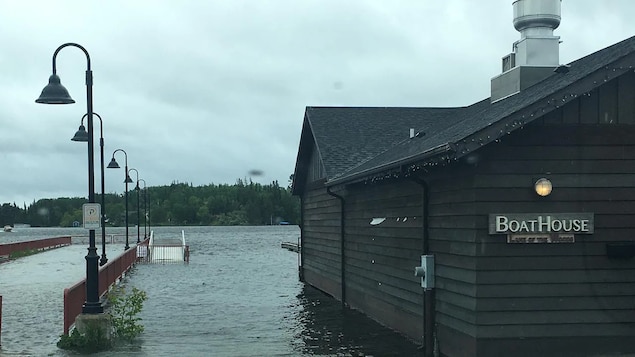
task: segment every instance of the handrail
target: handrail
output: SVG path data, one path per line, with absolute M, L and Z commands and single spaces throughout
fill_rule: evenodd
M 100 299 L 109 290 L 111 286 L 121 278 L 134 264 L 137 258 L 137 249 L 128 249 L 126 252 L 115 259 L 110 261 L 99 269 L 99 293 Z M 64 289 L 64 334 L 68 335 L 71 327 L 74 323 L 77 316 L 81 313 L 83 304 L 86 298 L 86 281 L 83 279 L 69 288 Z M 142 245 L 147 244 L 147 239 L 139 244 Z
M 159 263 L 174 262 L 189 262 L 190 254 L 189 245 L 186 245 L 184 229 L 181 232 L 181 243 L 176 243 L 175 239 L 170 243 L 164 243 L 156 244 L 155 241 L 154 232 L 150 231 L 150 237 L 147 241 L 147 250 L 139 249 L 139 261 L 146 263 L 154 263 L 161 262 Z
M 182 237 L 183 255 L 183 261 L 190 263 L 189 262 L 189 245 L 186 245 L 185 238 L 184 230 L 182 230 Z
M 64 246 L 71 245 L 71 236 L 65 236 L 63 237 L 59 237 L 49 238 L 38 240 L 34 240 L 10 243 L 2 244 L 0 246 L 0 256 L 9 256 L 13 253 L 22 251 L 35 250 L 44 250 Z

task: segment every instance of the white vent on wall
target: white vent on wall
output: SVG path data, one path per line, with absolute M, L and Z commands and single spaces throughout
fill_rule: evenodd
M 380 217 L 382 218 L 377 217 L 379 218 L 373 218 L 370 223 L 370 225 L 378 225 L 384 222 L 387 219 L 384 217 Z

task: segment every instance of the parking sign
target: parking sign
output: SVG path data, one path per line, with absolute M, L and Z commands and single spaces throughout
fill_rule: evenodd
M 96 203 L 87 203 L 83 205 L 83 224 L 84 228 L 92 230 L 96 229 L 101 228 L 101 208 L 100 204 Z

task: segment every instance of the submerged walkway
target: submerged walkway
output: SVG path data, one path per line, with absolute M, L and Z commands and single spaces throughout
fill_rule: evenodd
M 0 264 L 0 293 L 3 297 L 0 349 L 0 356 L 19 355 L 45 356 L 57 350 L 55 345 L 63 331 L 63 291 L 85 277 L 86 271 L 85 257 L 87 253 L 87 246 L 82 244 L 73 245 L 46 251 Z M 108 259 L 113 259 L 123 253 L 123 244 L 106 245 Z M 97 251 L 101 253 L 101 245 Z

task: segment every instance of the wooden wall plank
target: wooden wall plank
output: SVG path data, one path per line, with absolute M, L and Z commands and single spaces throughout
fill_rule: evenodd
M 563 311 L 568 310 L 612 310 L 616 311 L 625 310 L 635 310 L 635 300 L 628 296 L 559 296 L 555 297 L 524 297 L 500 298 L 498 297 L 478 299 L 478 310 L 482 312 L 491 311 L 534 311 L 539 310 L 546 311 L 559 310 Z
M 306 191 L 303 200 L 303 221 L 301 235 L 302 240 L 303 272 L 305 281 L 330 295 L 341 298 L 341 273 L 340 269 L 341 261 L 340 247 L 341 243 L 339 214 L 340 210 L 336 200 L 327 194 L 324 187 Z
M 476 285 L 472 283 L 467 283 L 463 281 L 438 277 L 435 280 L 436 289 L 439 291 L 444 291 L 466 296 L 471 297 L 477 297 L 477 292 Z M 437 303 L 438 303 L 443 300 L 438 300 Z
M 415 341 L 420 341 L 423 334 L 423 325 L 421 321 L 422 311 L 422 300 L 410 309 L 404 309 L 403 307 L 384 300 L 375 295 L 365 294 L 358 288 L 354 286 L 347 292 L 348 302 L 351 307 L 364 312 L 387 326 L 399 326 L 399 331 Z
M 580 269 L 562 270 L 555 274 L 538 270 L 528 270 L 478 271 L 477 284 L 567 284 L 571 282 L 598 283 L 635 283 L 635 276 L 630 269 Z
M 422 232 L 420 227 L 415 229 L 403 229 L 399 230 L 399 236 L 395 236 L 393 231 L 387 232 L 384 230 L 374 230 L 371 232 L 365 231 L 362 229 L 358 229 L 351 233 L 347 232 L 346 244 L 351 245 L 351 249 L 354 249 L 354 244 L 371 244 L 383 247 L 399 247 L 405 249 L 418 250 L 422 250 Z
M 477 311 L 477 300 L 474 296 L 470 296 L 450 291 L 444 290 L 438 290 L 436 293 L 438 299 L 446 302 L 452 305 L 461 307 L 461 308 L 470 310 Z
M 627 160 L 632 160 L 635 156 L 632 143 L 616 144 L 612 146 L 599 144 L 593 145 L 590 143 L 586 146 L 564 145 L 559 146 L 545 144 L 528 146 L 522 150 L 515 150 L 519 146 L 504 145 L 512 140 L 508 140 L 497 145 L 498 147 L 497 159 L 509 161 L 518 160 L 557 160 L 570 160 L 577 157 L 587 160 L 608 160 L 612 159 Z M 627 133 L 632 133 L 632 128 L 622 128 Z M 484 152 L 481 161 L 487 160 L 489 158 Z M 610 136 L 608 134 L 599 140 L 607 140 L 606 136 Z M 622 136 L 617 133 L 616 136 Z M 599 141 L 596 137 L 595 141 Z
M 598 124 L 598 91 L 594 90 L 585 95 L 579 97 L 580 113 L 580 124 Z
M 599 117 L 598 120 L 600 124 L 610 125 L 613 124 L 618 124 L 618 80 L 616 79 L 608 82 L 599 88 L 598 93 L 598 113 Z
M 631 323 L 600 323 L 560 324 L 548 324 L 526 324 L 506 325 L 503 327 L 499 325 L 489 325 L 479 326 L 475 336 L 478 338 L 488 338 L 491 336 L 498 336 L 495 338 L 513 338 L 518 339 L 518 335 L 526 338 L 541 337 L 551 339 L 562 337 L 584 337 L 591 339 L 602 336 L 619 336 L 627 338 L 632 338 L 635 334 L 635 324 Z
M 478 250 L 481 257 L 552 257 L 575 256 L 596 256 L 605 257 L 607 253 L 606 245 L 608 243 L 604 241 L 598 241 L 596 237 L 576 235 L 576 243 L 560 243 L 546 244 L 536 243 L 522 244 L 506 243 L 507 238 L 503 235 L 493 235 L 487 237 L 497 237 L 495 238 L 486 240 L 481 240 Z
M 362 294 L 371 295 L 388 303 L 394 304 L 398 302 L 395 306 L 399 306 L 414 313 L 420 313 L 422 308 L 419 304 L 421 301 L 422 294 L 407 290 L 389 283 L 391 280 L 377 280 L 362 274 L 357 274 L 351 277 L 347 276 L 347 291 L 355 291 Z M 359 270 L 352 268 L 352 272 L 359 272 Z
M 493 174 L 536 175 L 536 173 L 547 172 L 554 175 L 563 174 L 574 174 L 578 175 L 583 174 L 619 173 L 623 174 L 632 173 L 632 169 L 635 165 L 635 159 L 630 159 L 616 158 L 608 156 L 603 159 L 589 160 L 574 160 L 561 158 L 555 159 L 546 158 L 540 161 L 528 159 L 510 160 L 491 160 L 483 159 L 479 165 L 478 171 Z M 631 147 L 624 147 L 625 150 L 631 149 L 635 150 L 635 145 Z
M 623 76 L 618 79 L 618 122 L 622 124 L 635 124 L 635 73 L 632 72 Z
M 441 311 L 437 311 L 435 315 L 436 320 L 438 324 L 444 327 L 448 327 L 453 329 L 460 333 L 463 333 L 470 336 L 477 336 L 477 325 L 473 323 L 467 322 L 463 320 L 456 318 Z M 440 339 L 439 342 L 440 345 L 445 344 L 451 344 L 455 339 L 455 334 L 450 334 L 444 339 Z
M 600 296 L 604 295 L 619 296 L 635 296 L 635 284 L 613 283 L 580 283 L 558 284 L 482 284 L 478 286 L 477 297 L 489 298 L 494 297 L 498 298 L 509 297 L 517 298 L 522 297 L 546 297 L 569 296 Z M 516 323 L 524 323 L 521 319 Z
M 530 270 L 555 271 L 566 270 L 587 269 L 591 268 L 596 269 L 633 269 L 634 262 L 631 260 L 611 260 L 604 256 L 523 256 L 501 257 L 484 257 L 477 260 L 478 270 Z

